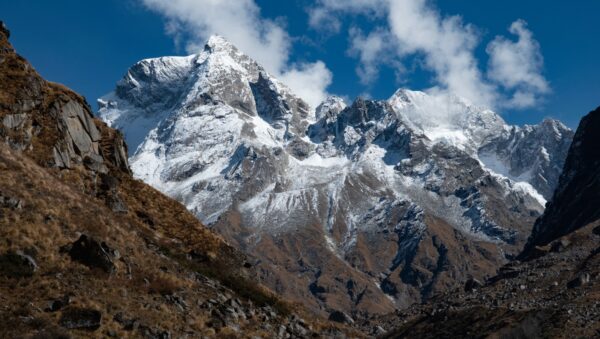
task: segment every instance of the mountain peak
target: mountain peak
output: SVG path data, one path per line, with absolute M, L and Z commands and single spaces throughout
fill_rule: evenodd
M 397 105 L 401 103 L 410 104 L 417 104 L 425 100 L 430 101 L 436 101 L 440 104 L 453 105 L 457 105 L 474 108 L 478 110 L 485 110 L 485 107 L 479 107 L 466 98 L 450 92 L 432 92 L 434 93 L 413 90 L 405 88 L 399 88 L 388 100 L 389 102 L 393 102 Z
M 497 114 L 491 110 L 473 105 L 467 100 L 450 93 L 429 93 L 401 88 L 394 93 L 387 101 L 404 122 L 413 129 L 427 136 L 431 141 L 436 142 L 442 141 L 464 149 L 469 149 L 473 150 L 479 147 L 482 142 L 506 127 L 504 120 Z
M 334 96 L 330 96 L 317 107 L 315 111 L 316 119 L 318 120 L 329 115 L 327 114 L 336 115 L 347 107 L 347 105 L 344 99 L 338 96 L 332 95 Z
M 237 49 L 235 45 L 234 45 L 228 40 L 224 37 L 220 35 L 213 35 L 208 38 L 208 39 L 205 45 L 205 49 L 209 49 L 211 51 L 233 51 L 233 50 L 237 51 Z
M 420 91 L 416 91 L 405 88 L 399 88 L 389 99 L 389 101 L 397 101 L 409 103 L 413 101 L 414 98 L 427 96 L 428 95 L 424 92 Z
M 559 136 L 566 131 L 571 131 L 568 127 L 558 120 L 551 118 L 546 118 L 539 124 L 544 128 L 553 130 L 558 136 Z
M 285 118 L 266 122 L 293 132 L 302 130 L 298 126 L 307 124 L 313 117 L 307 105 L 286 86 L 271 75 L 258 63 L 240 50 L 222 36 L 214 35 L 208 39 L 202 52 L 185 57 L 169 57 L 146 59 L 135 64 L 118 83 L 116 89 L 99 100 L 99 115 L 112 126 L 122 129 L 132 151 L 136 151 L 151 130 L 157 127 L 160 123 L 204 109 L 209 104 L 219 105 L 230 113 L 240 114 L 240 120 L 236 120 L 240 125 L 248 122 L 249 117 L 269 118 L 260 114 L 268 110 L 275 116 Z M 221 109 L 210 112 L 218 115 L 222 114 Z

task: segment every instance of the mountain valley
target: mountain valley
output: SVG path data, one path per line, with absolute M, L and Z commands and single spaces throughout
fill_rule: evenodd
M 334 338 L 588 338 L 600 336 L 600 107 L 583 118 L 576 132 L 550 117 L 535 125 L 509 125 L 499 113 L 448 92 L 399 89 L 385 100 L 331 96 L 313 108 L 274 75 L 222 36 L 212 35 L 197 55 L 143 59 L 130 68 L 112 91 L 99 99 L 96 113 L 84 98 L 65 86 L 45 80 L 11 45 L 9 29 L 0 20 L 0 337 L 13 338 Z

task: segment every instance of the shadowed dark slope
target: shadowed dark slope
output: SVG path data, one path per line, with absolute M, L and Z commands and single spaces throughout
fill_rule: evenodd
M 600 218 L 600 107 L 590 113 L 582 119 L 571 146 L 560 180 L 559 187 L 556 191 L 544 214 L 536 223 L 526 246 L 524 253 L 526 255 L 536 246 L 543 246 L 560 237 L 586 225 Z

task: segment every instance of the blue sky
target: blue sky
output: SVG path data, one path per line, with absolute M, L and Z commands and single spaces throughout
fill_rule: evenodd
M 5 21 L 12 32 L 11 40 L 20 53 L 28 59 L 45 78 L 64 84 L 85 95 L 94 107 L 96 98 L 112 90 L 116 81 L 120 79 L 130 65 L 143 58 L 187 54 L 212 28 L 220 26 L 209 21 L 206 28 L 186 27 L 186 20 L 196 21 L 195 17 L 181 19 L 182 14 L 189 13 L 185 9 L 178 11 L 160 4 L 162 0 L 54 0 L 0 1 L 0 19 Z M 426 3 L 427 9 L 437 13 L 440 21 L 457 14 L 463 18 L 457 30 L 469 26 L 478 42 L 472 49 L 472 58 L 484 78 L 489 76 L 487 45 L 499 35 L 504 36 L 504 42 L 514 42 L 516 37 L 507 30 L 518 19 L 525 19 L 543 58 L 543 67 L 536 67 L 534 75 L 549 85 L 548 90 L 537 87 L 535 102 L 527 107 L 516 107 L 498 99 L 498 110 L 508 122 L 517 124 L 536 123 L 545 117 L 554 117 L 575 128 L 582 115 L 600 105 L 600 45 L 597 40 L 600 35 L 600 26 L 595 22 L 600 9 L 600 2 L 583 0 L 564 1 L 515 1 L 437 0 Z M 384 36 L 385 47 L 375 58 L 376 75 L 371 74 L 367 83 L 357 75 L 356 69 L 360 64 L 359 51 L 350 52 L 352 38 L 358 36 L 366 37 L 371 32 L 393 32 L 388 15 L 378 4 L 368 8 L 328 8 L 325 23 L 309 25 L 310 13 L 336 0 L 255 0 L 253 5 L 261 11 L 249 22 L 276 28 L 286 34 L 290 46 L 282 55 L 281 74 L 292 81 L 305 79 L 301 77 L 289 78 L 291 68 L 298 67 L 302 71 L 320 60 L 332 76 L 327 92 L 353 98 L 359 95 L 367 95 L 378 99 L 387 98 L 399 87 L 425 89 L 440 84 L 440 73 L 426 65 L 429 57 L 444 63 L 443 57 L 424 50 L 396 55 L 397 50 L 391 47 L 394 34 Z M 484 79 L 483 85 L 492 84 L 500 88 L 493 93 L 509 98 L 517 87 L 505 91 L 498 83 L 506 84 L 514 80 L 509 69 L 494 81 Z M 178 23 L 178 44 L 165 30 L 166 21 Z M 389 0 L 354 0 L 358 4 L 375 3 Z M 181 0 L 180 3 L 194 4 L 194 0 Z M 333 21 L 338 25 L 334 28 L 328 27 Z M 526 89 L 532 89 L 530 80 Z

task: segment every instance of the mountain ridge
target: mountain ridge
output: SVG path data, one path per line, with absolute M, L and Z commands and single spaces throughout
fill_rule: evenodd
M 262 272 L 262 280 L 278 292 L 308 304 L 317 311 L 384 312 L 419 301 L 471 277 L 489 275 L 520 250 L 536 217 L 542 213 L 549 191 L 555 187 L 573 133 L 560 123 L 550 124 L 561 132 L 552 136 L 542 127 L 510 127 L 495 112 L 474 106 L 460 98 L 402 90 L 387 101 L 357 99 L 350 107 L 334 97 L 313 112 L 304 102 L 235 48 L 223 56 L 210 47 L 211 38 L 193 67 L 195 80 L 174 86 L 190 88 L 182 102 L 170 105 L 169 96 L 155 105 L 169 104 L 171 109 L 145 113 L 161 121 L 152 126 L 131 160 L 135 175 L 185 204 L 195 215 L 252 256 Z M 116 91 L 104 98 L 99 114 L 112 125 L 123 129 L 125 136 L 139 134 L 129 121 L 121 125 L 113 117 L 134 121 L 140 110 L 127 111 L 128 99 Z M 508 154 L 498 152 L 502 143 L 515 145 Z M 133 81 L 127 80 L 131 92 L 144 93 Z M 528 180 L 514 181 L 526 172 Z M 162 72 L 148 70 L 144 75 Z

